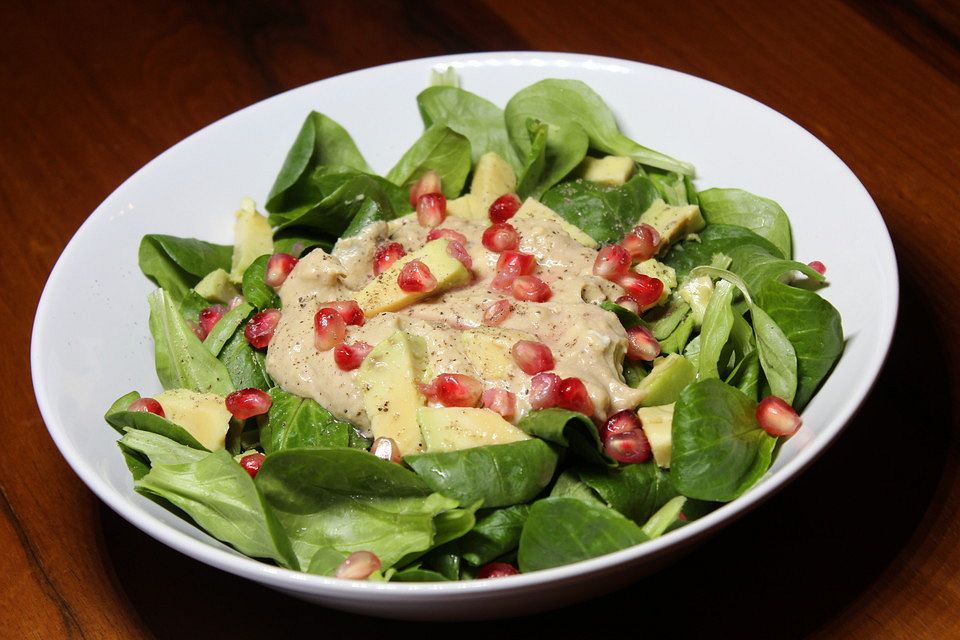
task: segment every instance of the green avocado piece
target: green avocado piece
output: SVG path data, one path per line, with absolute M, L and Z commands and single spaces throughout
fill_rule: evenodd
M 682 390 L 696 380 L 696 369 L 693 364 L 682 355 L 674 353 L 655 361 L 652 370 L 639 384 L 638 389 L 646 392 L 639 406 L 647 407 L 670 404 L 676 402 Z

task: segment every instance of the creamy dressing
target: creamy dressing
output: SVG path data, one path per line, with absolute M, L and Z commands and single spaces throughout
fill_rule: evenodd
M 481 326 L 484 309 L 492 301 L 508 298 L 515 309 L 499 327 L 527 332 L 550 347 L 556 361 L 555 374 L 582 379 L 600 416 L 638 405 L 643 394 L 625 384 L 621 368 L 627 345 L 627 336 L 616 316 L 594 304 L 623 295 L 623 288 L 591 273 L 597 252 L 578 243 L 553 221 L 533 219 L 510 220 L 521 236 L 520 250 L 536 256 L 538 264 L 535 274 L 551 286 L 552 298 L 544 303 L 524 302 L 489 289 L 499 255 L 486 249 L 480 240 L 489 223 L 449 216 L 440 227 L 457 231 L 467 238 L 465 246 L 473 259 L 474 282 L 404 309 L 367 318 L 364 326 L 348 326 L 346 343 L 362 341 L 374 346 L 400 329 L 422 337 L 427 343 L 429 378 L 442 373 L 461 373 L 480 379 L 487 387 L 500 387 L 517 394 L 517 421 L 529 411 L 530 376 L 515 366 L 505 377 L 494 379 L 472 361 L 459 340 L 463 330 Z M 312 398 L 337 416 L 348 419 L 364 429 L 369 428 L 356 371 L 344 372 L 335 365 L 332 351 L 318 352 L 314 346 L 313 315 L 328 301 L 353 299 L 356 292 L 372 279 L 373 256 L 377 246 L 385 242 L 399 242 L 409 254 L 425 245 L 428 230 L 412 214 L 388 223 L 378 222 L 368 225 L 356 236 L 339 240 L 330 255 L 317 248 L 300 261 L 279 290 L 283 313 L 267 354 L 267 371 L 278 384 L 289 393 Z

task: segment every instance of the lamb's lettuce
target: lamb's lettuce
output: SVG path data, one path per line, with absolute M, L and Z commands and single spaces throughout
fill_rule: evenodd
M 471 145 L 467 138 L 441 123 L 429 127 L 422 135 L 407 151 L 386 175 L 386 179 L 404 189 L 408 189 L 425 173 L 432 170 L 439 174 L 443 194 L 448 198 L 455 198 L 460 194 L 471 168 Z
M 621 186 L 612 187 L 581 179 L 561 183 L 544 193 L 542 203 L 554 210 L 566 220 L 578 227 L 600 243 L 617 242 L 636 225 L 640 217 L 659 196 L 659 192 L 648 178 L 638 174 Z

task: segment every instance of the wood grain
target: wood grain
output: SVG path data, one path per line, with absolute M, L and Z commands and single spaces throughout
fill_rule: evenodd
M 67 467 L 43 427 L 28 378 L 31 319 L 46 277 L 72 233 L 104 197 L 145 162 L 193 131 L 252 102 L 321 77 L 401 59 L 474 50 L 533 49 L 583 52 L 628 58 L 674 68 L 732 87 L 775 108 L 816 134 L 854 170 L 874 197 L 890 229 L 900 261 L 903 297 L 897 338 L 876 389 L 838 443 L 800 479 L 777 497 L 667 569 L 611 596 L 556 612 L 514 620 L 457 626 L 458 637 L 528 637 L 546 629 L 566 635 L 617 632 L 693 637 L 947 638 L 960 636 L 960 473 L 957 406 L 960 352 L 960 225 L 956 224 L 960 178 L 960 18 L 956 4 L 930 1 L 660 2 L 470 0 L 463 2 L 170 2 L 6 2 L 0 10 L 0 218 L 7 232 L 0 237 L 0 304 L 10 345 L 0 363 L 5 442 L 0 474 L 0 636 L 23 638 L 141 638 L 339 635 L 367 636 L 422 630 L 424 625 L 378 621 L 310 606 L 198 564 L 145 536 L 103 506 Z

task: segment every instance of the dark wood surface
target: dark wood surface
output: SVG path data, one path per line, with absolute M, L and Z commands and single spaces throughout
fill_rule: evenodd
M 430 2 L 149 2 L 0 2 L 0 246 L 4 356 L 0 359 L 3 450 L 0 467 L 0 637 L 20 638 L 363 637 L 423 630 L 421 625 L 359 617 L 308 605 L 199 564 L 154 541 L 111 512 L 86 489 L 57 452 L 38 414 L 28 373 L 30 328 L 42 286 L 59 253 L 86 216 L 125 178 L 168 146 L 218 118 L 277 92 L 338 73 L 398 60 L 454 52 L 532 49 L 584 52 L 629 58 L 681 70 L 731 87 L 774 107 L 817 135 L 853 169 L 874 197 L 893 236 L 902 272 L 901 320 L 888 364 L 865 406 L 833 448 L 786 491 L 668 568 L 618 593 L 560 611 L 509 621 L 458 625 L 454 633 L 471 637 L 529 637 L 533 634 L 651 636 L 925 638 L 960 637 L 960 478 L 956 405 L 960 351 L 960 10 L 955 2 L 851 0 L 847 2 L 520 2 L 513 0 Z

